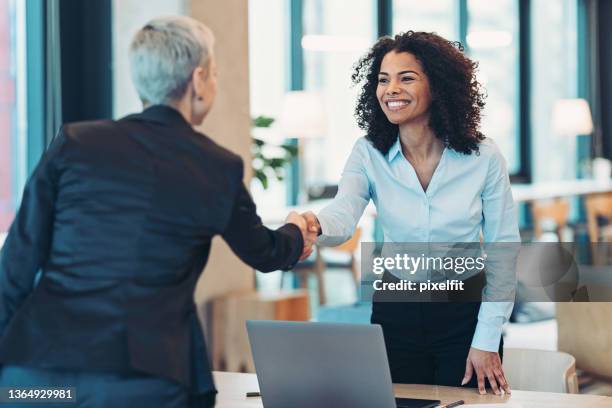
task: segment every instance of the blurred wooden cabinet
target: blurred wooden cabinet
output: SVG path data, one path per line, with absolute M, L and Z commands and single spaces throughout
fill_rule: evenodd
M 213 370 L 237 372 L 255 372 L 245 322 L 249 320 L 279 320 L 306 321 L 310 319 L 310 308 L 307 290 L 297 290 L 268 294 L 253 291 L 229 294 L 215 299 L 209 303 L 207 324 L 208 336 L 208 345 Z

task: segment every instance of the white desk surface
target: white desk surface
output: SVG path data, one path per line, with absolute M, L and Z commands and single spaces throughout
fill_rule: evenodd
M 563 394 L 513 390 L 511 396 L 480 395 L 473 389 L 424 385 L 396 384 L 394 386 L 396 397 L 431 399 L 437 399 L 447 403 L 461 399 L 467 404 L 506 404 L 508 408 L 573 408 L 577 407 L 584 408 L 612 408 L 612 398 L 603 396 L 570 394 Z M 256 375 L 252 374 L 219 372 L 214 372 L 213 374 L 218 391 L 216 408 L 263 408 L 261 397 L 246 398 L 246 392 L 259 391 Z
M 558 198 L 559 197 L 564 197 L 586 195 L 597 193 L 612 192 L 612 180 L 603 180 L 581 179 L 579 180 L 572 180 L 549 182 L 522 184 L 513 184 L 512 189 L 514 200 L 518 202 Z

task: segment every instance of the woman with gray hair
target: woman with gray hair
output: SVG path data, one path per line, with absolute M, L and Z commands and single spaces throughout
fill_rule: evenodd
M 212 237 L 220 234 L 242 260 L 262 272 L 289 268 L 309 254 L 315 235 L 306 231 L 306 221 L 294 212 L 287 217 L 287 224 L 274 231 L 263 226 L 243 182 L 243 161 L 191 127 L 203 122 L 216 96 L 216 78 L 212 33 L 206 26 L 188 17 L 167 17 L 151 21 L 135 35 L 130 51 L 133 81 L 146 110 L 115 121 L 110 120 L 65 124 L 28 181 L 18 213 L 5 242 L 0 261 L 0 385 L 13 393 L 0 396 L 0 402 L 40 398 L 74 407 L 213 407 L 216 393 L 193 300 L 195 285 L 208 259 Z
M 210 29 L 198 21 L 188 17 L 166 17 L 151 21 L 136 33 L 130 48 L 130 63 L 133 82 L 145 108 L 152 105 L 168 105 L 179 111 L 192 125 L 200 125 L 210 109 L 216 96 L 216 65 L 213 53 L 214 37 Z

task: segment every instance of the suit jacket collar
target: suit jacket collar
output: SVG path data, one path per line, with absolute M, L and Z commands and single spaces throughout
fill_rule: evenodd
M 125 119 L 131 119 L 149 121 L 158 123 L 172 127 L 184 127 L 193 130 L 192 126 L 187 122 L 180 112 L 170 106 L 164 105 L 152 105 L 144 110 L 140 113 L 127 116 Z

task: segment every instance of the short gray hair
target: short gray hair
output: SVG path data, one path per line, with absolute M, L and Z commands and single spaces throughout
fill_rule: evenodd
M 179 99 L 184 95 L 194 70 L 199 66 L 205 67 L 209 64 L 214 43 L 214 37 L 211 30 L 202 23 L 192 18 L 183 16 L 173 16 L 153 19 L 135 34 L 130 47 L 130 60 L 132 79 L 141 100 L 146 104 L 162 104 Z

